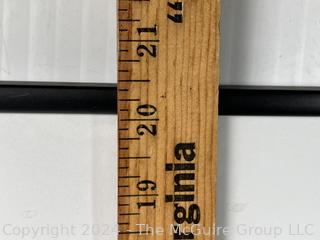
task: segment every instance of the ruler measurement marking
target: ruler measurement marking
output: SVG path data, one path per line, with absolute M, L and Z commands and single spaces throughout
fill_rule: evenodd
M 121 39 L 118 41 L 123 42 L 159 42 L 159 40 L 155 39 Z
M 118 101 L 123 102 L 137 101 L 141 101 L 141 99 L 118 99 Z
M 119 19 L 119 22 L 140 22 L 140 20 L 138 19 Z
M 141 61 L 137 59 L 120 59 L 119 62 L 135 63 L 139 63 Z
M 127 235 L 134 234 L 142 235 L 143 234 L 148 235 L 146 234 L 151 234 L 151 231 L 133 231 L 129 230 L 126 232 L 121 232 L 120 230 L 119 234 Z
M 123 216 L 127 216 L 136 215 L 140 215 L 140 213 L 139 212 L 135 212 L 133 213 L 121 213 L 118 215 Z
M 128 169 L 130 167 L 127 166 L 125 167 L 118 167 L 118 169 Z
M 136 178 L 140 178 L 140 176 L 119 176 L 120 179 L 125 179 Z
M 121 122 L 125 122 L 136 121 L 159 121 L 159 119 L 157 118 L 153 119 L 120 119 Z
M 119 207 L 123 207 L 130 206 L 130 204 L 118 204 Z
M 157 197 L 159 195 L 157 194 L 128 194 L 124 195 L 119 195 L 117 196 L 121 198 L 128 197 L 128 198 L 135 197 L 149 197 L 153 196 Z
M 133 141 L 140 140 L 140 138 L 119 138 L 120 141 Z
M 121 3 L 122 1 L 125 2 L 125 1 L 128 2 L 148 2 L 151 0 L 119 0 Z
M 121 83 L 131 83 L 135 82 L 140 83 L 149 83 L 150 81 L 151 80 L 147 80 L 133 79 L 130 79 L 126 80 L 118 80 L 120 84 Z
M 128 128 L 120 128 L 117 130 L 122 131 L 128 131 L 130 129 Z
M 137 160 L 140 159 L 149 159 L 152 157 L 119 157 L 120 160 L 124 160 L 137 159 Z

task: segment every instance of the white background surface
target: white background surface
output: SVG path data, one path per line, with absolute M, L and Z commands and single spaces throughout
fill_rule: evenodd
M 82 236 L 83 224 L 116 224 L 116 116 L 64 115 L 1 114 L 0 119 L 0 189 L 2 193 L 0 200 L 0 238 L 20 240 L 18 236 L 4 236 L 2 225 L 11 224 L 18 227 L 47 225 L 52 227 L 62 224 L 77 227 L 76 235 L 67 239 L 101 239 L 97 237 Z M 274 239 L 274 237 L 239 233 L 236 228 L 241 224 L 259 227 L 280 227 L 283 232 L 277 239 L 318 239 L 320 230 L 318 223 L 319 204 L 318 141 L 320 134 L 320 118 L 221 117 L 219 132 L 218 224 L 228 226 L 232 232 L 221 239 Z M 0 0 L 1 25 L 0 29 L 1 65 L 0 79 L 5 80 L 80 81 L 99 82 L 115 82 L 116 44 L 115 1 L 99 0 Z M 279 85 L 319 85 L 320 33 L 320 4 L 318 0 L 222 0 L 222 84 Z M 315 224 L 313 236 L 288 236 L 288 224 L 299 224 L 301 228 L 308 224 Z M 52 239 L 52 233 L 35 239 Z
M 221 0 L 222 4 L 222 49 L 221 54 L 222 84 L 274 85 L 319 86 L 320 68 L 320 17 L 319 13 L 320 7 L 320 1 L 316 0 Z
M 116 161 L 116 116 L 62 115 L 0 114 L 0 150 L 1 154 L 0 183 L 1 194 L 0 201 L 0 238 L 8 240 L 31 239 L 61 239 L 115 239 L 116 234 L 105 225 L 115 226 L 117 216 L 116 193 L 117 174 Z M 92 234 L 87 229 L 88 227 L 96 229 L 98 225 L 101 234 Z M 33 227 L 37 231 L 35 236 L 32 232 L 25 232 L 25 236 L 21 235 L 23 231 L 31 231 Z
M 73 81 L 77 82 L 82 81 L 96 82 L 115 81 L 114 74 L 116 59 L 116 0 L 110 0 L 0 0 L 0 17 L 1 21 L 0 36 L 1 71 L 0 78 L 4 80 Z
M 1 192 L 0 203 L 0 239 L 12 240 L 29 239 L 47 240 L 52 239 L 85 240 L 116 239 L 116 232 L 112 231 L 117 222 L 117 203 L 116 116 L 66 115 L 6 114 L 0 114 L 0 188 Z M 101 0 L 0 0 L 0 80 L 9 80 L 55 81 L 116 82 L 116 1 Z M 31 233 L 23 238 L 21 234 L 25 226 L 27 230 L 45 228 L 37 232 L 36 239 Z M 98 233 L 92 234 L 86 227 L 98 228 Z

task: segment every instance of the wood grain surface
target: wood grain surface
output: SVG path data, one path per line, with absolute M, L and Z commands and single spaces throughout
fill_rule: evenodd
M 219 34 L 220 0 L 118 0 L 119 55 L 118 66 L 118 134 L 119 138 L 118 207 L 119 239 L 161 239 L 165 240 L 176 239 L 214 239 L 216 188 L 217 128 L 219 61 Z

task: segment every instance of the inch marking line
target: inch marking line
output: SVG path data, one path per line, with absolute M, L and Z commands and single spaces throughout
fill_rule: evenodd
M 134 231 L 128 230 L 125 232 L 119 232 L 119 234 L 124 234 L 122 235 L 127 234 L 125 235 L 134 234 L 140 234 L 138 235 L 147 234 L 151 234 L 151 231 Z
M 126 62 L 130 63 L 128 62 L 132 63 L 136 63 L 140 62 L 140 60 L 132 59 L 120 59 L 119 62 Z
M 126 195 L 119 195 L 117 196 L 121 198 L 126 197 L 146 197 L 153 196 L 157 197 L 159 195 L 157 194 L 130 194 Z
M 159 121 L 159 119 L 157 118 L 155 119 L 121 119 L 119 120 L 125 122 L 130 121 Z
M 121 213 L 118 215 L 123 216 L 136 215 L 140 215 L 140 213 Z
M 118 99 L 118 101 L 122 102 L 131 101 L 139 101 L 142 99 Z
M 118 1 L 123 1 L 136 2 L 148 2 L 151 0 L 120 0 Z
M 140 20 L 138 19 L 119 19 L 120 22 L 140 22 Z
M 120 128 L 117 130 L 122 131 L 128 131 L 130 129 L 128 128 Z
M 152 158 L 147 156 L 143 157 L 138 156 L 136 157 L 119 157 L 120 160 L 124 160 L 137 159 L 148 159 Z
M 151 0 L 120 0 L 118 1 L 123 1 L 136 2 L 148 2 Z
M 124 179 L 138 178 L 140 178 L 140 176 L 119 176 L 119 178 Z
M 130 206 L 130 204 L 118 204 L 119 208 L 120 207 Z
M 120 141 L 131 141 L 140 140 L 140 138 L 119 138 Z
M 150 82 L 150 80 L 146 80 L 136 79 L 130 79 L 128 80 L 119 80 L 120 83 L 129 83 L 133 82 L 142 83 L 146 83 Z
M 118 169 L 128 169 L 130 167 L 125 166 L 127 167 L 118 167 Z
M 118 41 L 123 42 L 159 42 L 159 40 L 149 39 L 121 39 Z

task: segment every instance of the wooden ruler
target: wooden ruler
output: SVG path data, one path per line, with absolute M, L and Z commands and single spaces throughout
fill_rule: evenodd
M 119 239 L 214 239 L 215 213 L 215 193 L 217 142 L 217 119 L 219 64 L 219 22 L 220 0 L 118 0 L 119 53 L 118 66 L 118 134 L 119 138 L 118 177 L 118 211 Z M 204 236 L 203 231 L 207 234 L 211 228 L 211 234 Z

